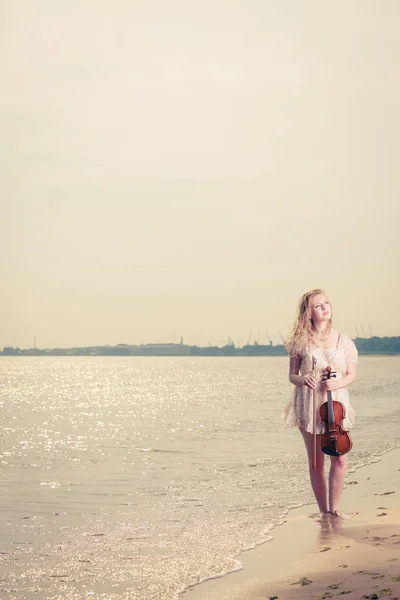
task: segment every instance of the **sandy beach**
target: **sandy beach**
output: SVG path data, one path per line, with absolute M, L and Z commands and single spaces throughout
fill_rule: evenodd
M 342 499 L 342 508 L 350 518 L 344 519 L 331 518 L 320 521 L 315 511 L 315 504 L 290 511 L 281 525 L 272 531 L 273 540 L 244 553 L 236 558 L 243 566 L 243 570 L 202 583 L 190 589 L 182 598 L 194 600 L 263 600 L 322 599 L 344 596 L 350 599 L 400 598 L 400 509 L 398 500 L 400 492 L 400 448 L 383 455 L 381 460 L 349 474 Z
M 0 531 L 0 593 L 6 598 L 83 600 L 90 596 L 100 600 L 148 600 L 268 598 L 313 597 L 364 588 L 369 595 L 398 585 L 390 578 L 399 576 L 395 555 L 399 521 L 398 508 L 400 453 L 398 392 L 400 387 L 398 357 L 363 357 L 351 396 L 359 413 L 349 460 L 350 468 L 341 506 L 345 512 L 358 511 L 359 517 L 340 523 L 317 523 L 302 440 L 297 431 L 282 426 L 282 410 L 288 395 L 286 358 L 213 359 L 156 358 L 146 361 L 104 357 L 64 357 L 23 357 L 3 360 L 0 393 L 3 414 Z M 361 570 L 373 575 L 358 573 L 354 586 L 346 577 Z M 374 579 L 377 568 L 388 577 Z

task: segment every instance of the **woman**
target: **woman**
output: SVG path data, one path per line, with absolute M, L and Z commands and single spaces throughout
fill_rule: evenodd
M 356 378 L 356 367 L 358 355 L 354 342 L 347 335 L 332 328 L 332 311 L 330 303 L 323 290 L 313 289 L 302 296 L 299 303 L 298 312 L 287 347 L 290 356 L 289 379 L 296 387 L 291 401 L 286 408 L 285 422 L 289 425 L 298 427 L 303 437 L 308 455 L 310 478 L 313 491 L 322 515 L 333 515 L 337 517 L 345 517 L 339 508 L 339 504 L 346 473 L 347 455 L 331 456 L 328 490 L 324 473 L 324 454 L 321 450 L 321 435 L 326 428 L 320 417 L 320 406 L 326 399 L 326 391 L 332 391 L 332 399 L 343 403 L 346 413 L 343 425 L 345 430 L 352 428 L 355 414 L 350 404 L 347 388 Z M 316 422 L 317 444 L 316 467 L 314 469 L 313 416 L 313 397 L 314 389 L 316 398 Z M 322 381 L 322 375 L 328 365 L 336 372 L 336 377 Z M 312 372 L 313 357 L 316 362 L 315 379 Z

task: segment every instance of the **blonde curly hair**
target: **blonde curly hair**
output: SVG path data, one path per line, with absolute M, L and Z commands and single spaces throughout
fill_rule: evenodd
M 311 345 L 315 343 L 313 327 L 313 321 L 311 317 L 311 300 L 315 295 L 320 294 L 327 295 L 323 289 L 315 288 L 305 293 L 300 299 L 298 306 L 296 318 L 293 324 L 292 330 L 286 343 L 286 347 L 290 356 L 294 357 L 302 355 L 308 345 Z M 328 326 L 328 332 L 330 331 L 332 324 L 332 311 Z

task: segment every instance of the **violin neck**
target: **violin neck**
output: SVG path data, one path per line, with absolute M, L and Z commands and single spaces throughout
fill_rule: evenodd
M 335 418 L 332 398 L 331 391 L 327 391 L 328 414 L 328 417 L 329 429 L 334 428 L 335 428 Z

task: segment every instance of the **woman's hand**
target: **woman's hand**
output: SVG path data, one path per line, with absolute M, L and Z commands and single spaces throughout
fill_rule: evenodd
M 321 381 L 321 390 L 324 391 L 333 391 L 339 389 L 340 389 L 342 381 L 341 383 L 338 379 L 330 378 L 325 381 Z
M 312 374 L 312 372 L 308 372 L 303 375 L 302 376 L 303 385 L 313 390 L 315 390 L 317 386 L 316 380 L 315 379 Z

